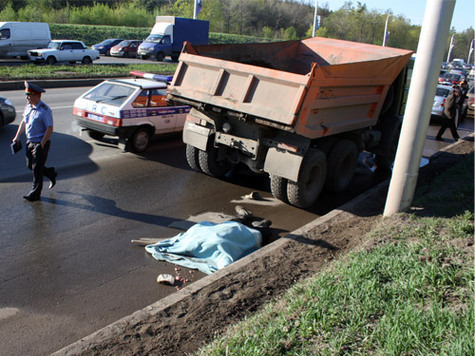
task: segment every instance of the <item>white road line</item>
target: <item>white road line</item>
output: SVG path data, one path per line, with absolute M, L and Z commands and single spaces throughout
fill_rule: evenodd
M 71 105 L 67 105 L 69 106 L 61 106 L 55 107 L 51 107 L 50 106 L 51 110 L 62 109 L 71 108 L 72 110 L 73 106 Z M 16 110 L 17 114 L 21 113 L 21 114 L 25 111 L 23 110 Z

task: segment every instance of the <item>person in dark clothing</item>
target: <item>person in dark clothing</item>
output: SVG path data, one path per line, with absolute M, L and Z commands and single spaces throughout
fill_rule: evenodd
M 457 113 L 457 106 L 458 100 L 461 94 L 460 88 L 456 87 L 448 96 L 445 103 L 443 113 L 443 121 L 440 129 L 435 139 L 442 142 L 442 136 L 445 131 L 447 127 L 449 128 L 455 141 L 459 140 L 459 135 L 458 135 L 455 121 Z
M 48 105 L 41 101 L 41 94 L 46 91 L 33 83 L 25 81 L 25 93 L 27 100 L 27 104 L 24 111 L 23 118 L 19 126 L 16 134 L 12 141 L 19 143 L 21 134 L 25 133 L 27 139 L 26 152 L 27 166 L 33 173 L 33 186 L 31 191 L 26 195 L 22 197 L 31 202 L 39 200 L 43 185 L 43 176 L 48 177 L 51 181 L 49 186 L 50 190 L 56 183 L 57 174 L 55 169 L 51 167 L 45 167 L 46 162 L 50 145 L 50 138 L 53 131 L 53 119 L 51 110 Z
M 461 93 L 460 96 L 457 101 L 457 115 L 456 126 L 459 127 L 464 121 L 466 117 L 467 113 L 468 106 L 466 104 L 466 100 L 468 97 L 469 86 L 465 78 L 460 83 L 460 89 Z

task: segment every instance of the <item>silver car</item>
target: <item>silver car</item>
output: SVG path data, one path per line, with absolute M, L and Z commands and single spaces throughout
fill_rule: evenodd
M 0 127 L 3 126 L 7 125 L 15 120 L 16 116 L 16 112 L 14 107 L 11 101 L 8 99 L 1 97 L 0 98 Z
M 452 89 L 452 85 L 437 85 L 436 93 L 434 98 L 433 105 L 431 113 L 432 116 L 438 117 L 442 117 L 445 102 L 447 97 L 450 93 Z

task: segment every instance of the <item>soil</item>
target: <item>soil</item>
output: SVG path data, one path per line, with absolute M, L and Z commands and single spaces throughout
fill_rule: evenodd
M 350 251 L 369 245 L 368 233 L 381 221 L 388 185 L 386 181 L 373 190 L 370 197 L 360 197 L 357 203 L 353 202 L 340 208 L 338 213 L 329 216 L 321 223 L 309 228 L 305 227 L 279 241 L 268 253 L 262 252 L 262 256 L 228 272 L 222 277 L 189 292 L 186 288 L 174 294 L 184 294 L 177 303 L 173 303 L 158 311 L 119 322 L 115 328 L 104 333 L 102 339 L 100 332 L 90 339 L 85 339 L 73 348 L 65 350 L 60 354 L 95 355 L 181 355 L 194 353 L 202 346 L 210 342 L 216 334 L 225 332 L 227 328 L 260 309 L 269 299 L 279 297 L 296 282 L 313 275 L 329 265 L 332 260 L 343 256 Z M 428 182 L 473 151 L 474 147 L 473 137 L 464 139 L 433 156 L 429 164 L 420 169 L 418 181 Z M 401 224 L 410 223 L 410 219 L 400 219 Z M 430 210 L 425 209 L 425 213 L 430 214 Z

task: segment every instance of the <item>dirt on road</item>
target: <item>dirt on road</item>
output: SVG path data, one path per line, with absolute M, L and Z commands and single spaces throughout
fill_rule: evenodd
M 365 245 L 369 239 L 368 234 L 381 220 L 388 186 L 388 182 L 384 182 L 370 192 L 364 194 L 339 209 L 319 219 L 319 224 L 310 224 L 258 251 L 259 257 L 237 262 L 223 270 L 216 272 L 211 281 L 200 280 L 175 293 L 167 303 L 153 305 L 130 318 L 125 318 L 106 328 L 57 353 L 63 355 L 182 355 L 195 352 L 202 346 L 210 342 L 216 334 L 225 332 L 228 326 L 236 324 L 246 316 L 258 310 L 270 299 L 281 295 L 296 282 L 315 274 L 327 266 L 331 261 Z M 419 171 L 419 182 L 428 182 L 473 151 L 474 145 L 473 136 L 464 139 L 433 156 L 430 163 Z

